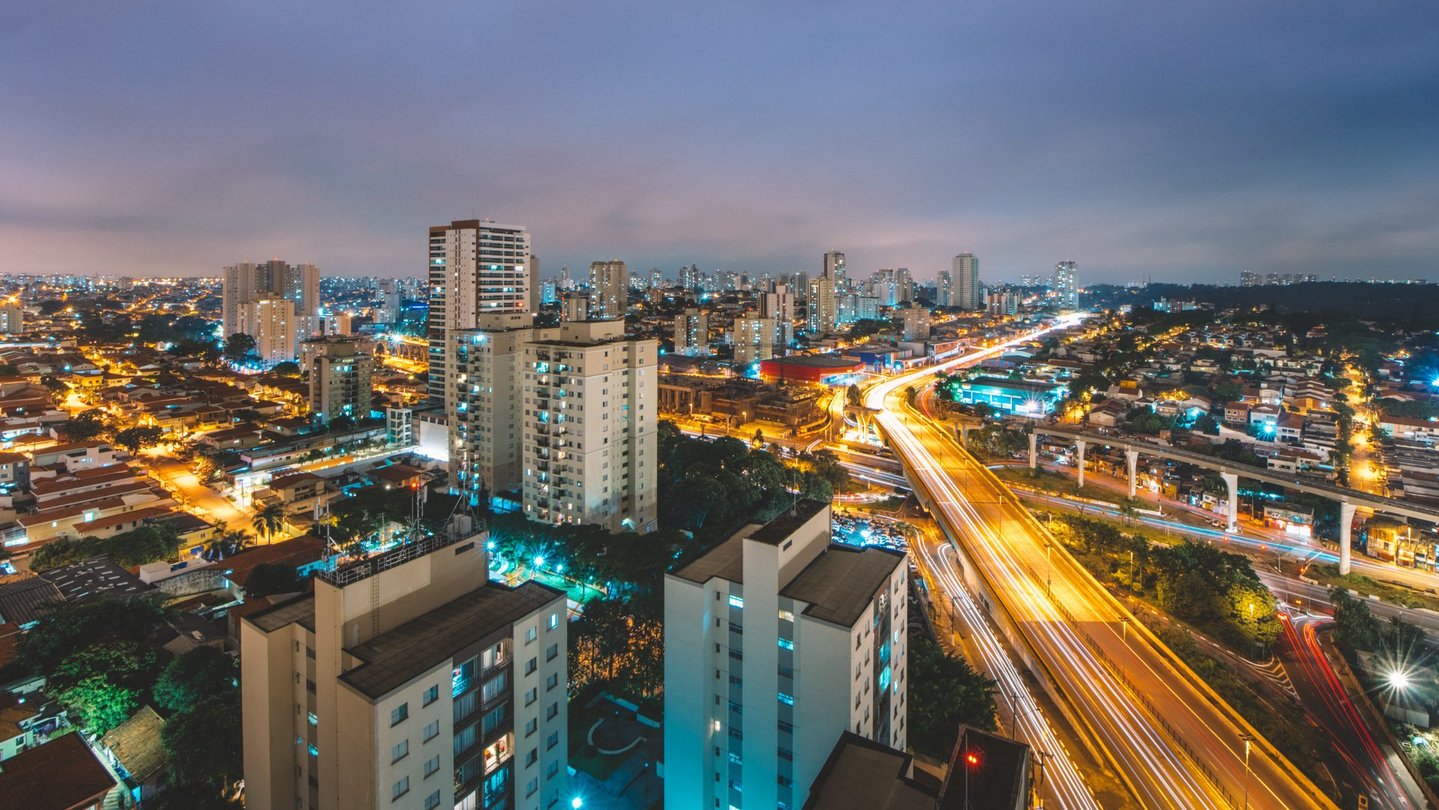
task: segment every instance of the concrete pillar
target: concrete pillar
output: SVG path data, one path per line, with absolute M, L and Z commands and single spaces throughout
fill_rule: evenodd
M 1227 516 L 1226 531 L 1233 532 L 1238 530 L 1237 516 L 1238 512 L 1238 494 L 1237 489 L 1238 475 L 1233 473 L 1221 472 L 1220 475 L 1227 487 L 1228 495 L 1226 506 Z
M 1137 463 L 1139 455 L 1139 451 L 1132 449 L 1125 449 L 1125 454 L 1128 477 L 1128 497 L 1132 498 L 1136 497 L 1137 487 Z
M 968 437 L 971 427 L 968 423 L 961 422 L 959 426 L 961 444 L 968 450 Z
M 1035 432 L 1030 432 L 1028 436 L 1029 446 L 1029 467 L 1032 471 L 1037 468 L 1037 444 L 1038 434 Z
M 1340 517 L 1339 521 L 1340 533 L 1339 543 L 1340 553 L 1339 571 L 1341 575 L 1348 575 L 1351 570 L 1351 552 L 1350 548 L 1352 525 L 1357 505 L 1346 501 L 1340 501 Z
M 1076 440 L 1077 454 L 1078 487 L 1083 488 L 1085 481 L 1085 458 L 1086 442 L 1083 440 Z

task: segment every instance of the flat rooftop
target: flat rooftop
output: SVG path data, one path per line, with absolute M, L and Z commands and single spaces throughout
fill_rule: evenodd
M 780 590 L 781 595 L 808 604 L 803 613 L 813 618 L 847 627 L 853 626 L 868 608 L 875 595 L 885 584 L 896 569 L 903 564 L 905 556 L 902 552 L 875 547 L 859 548 L 831 543 L 821 554 Z
M 372 700 L 378 700 L 444 661 L 450 660 L 458 652 L 500 632 L 518 620 L 557 600 L 563 605 L 565 592 L 531 581 L 512 589 L 495 583 L 490 583 L 357 646 L 347 648 L 347 652 L 365 662 L 341 676 L 341 680 Z
M 875 810 L 935 810 L 940 785 L 911 778 L 911 757 L 904 752 L 890 748 L 847 730 L 841 737 L 812 785 L 803 810 L 848 810 L 859 807 Z

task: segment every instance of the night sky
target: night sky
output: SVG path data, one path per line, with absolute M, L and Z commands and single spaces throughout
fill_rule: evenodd
M 905 265 L 926 281 L 958 251 L 978 253 L 985 279 L 1014 279 L 1075 258 L 1083 281 L 1236 281 L 1240 270 L 1439 278 L 1439 2 L 1095 2 L 1083 0 L 918 3 L 772 2 L 265 2 L 35 2 L 0 1 L 0 271 L 213 276 L 224 263 L 273 257 L 318 263 L 326 275 L 417 275 L 424 269 L 426 226 L 477 216 L 529 226 L 546 275 L 610 256 L 673 275 L 681 263 L 748 272 L 818 271 L 823 250 L 846 250 L 852 274 Z

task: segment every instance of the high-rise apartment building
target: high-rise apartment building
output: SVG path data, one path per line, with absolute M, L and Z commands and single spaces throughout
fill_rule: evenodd
M 776 328 L 774 320 L 748 311 L 734 319 L 732 340 L 733 348 L 733 367 L 741 373 L 751 365 L 775 357 Z
M 382 279 L 379 283 L 379 304 L 376 310 L 376 322 L 386 324 L 393 324 L 399 322 L 401 307 L 401 285 L 397 279 Z
M 952 267 L 952 305 L 967 310 L 981 309 L 984 305 L 981 290 L 979 264 L 977 259 L 972 253 L 961 253 L 954 257 Z
M 294 304 L 291 300 L 275 295 L 267 296 L 246 301 L 239 305 L 236 324 L 236 333 L 250 335 L 255 341 L 255 352 L 263 365 L 271 366 L 277 363 L 296 359 L 298 355 L 298 333 Z
M 522 440 L 523 508 L 530 519 L 550 523 L 598 524 L 612 531 L 653 531 L 656 517 L 657 340 L 625 338 L 622 321 L 584 321 L 539 330 L 524 346 Z
M 530 235 L 523 226 L 499 224 L 488 220 L 465 220 L 429 228 L 429 312 L 427 329 L 429 370 L 428 393 L 431 404 L 443 406 L 446 388 L 446 357 L 449 331 L 476 328 L 480 314 L 529 312 L 531 277 L 528 264 L 531 253 Z
M 1061 310 L 1073 310 L 1079 307 L 1078 298 L 1077 263 L 1071 260 L 1065 260 L 1057 263 L 1053 276 L 1051 291 L 1056 307 Z
M 794 339 L 794 329 L 793 322 L 795 314 L 796 302 L 792 287 L 785 283 L 775 283 L 770 292 L 762 293 L 759 297 L 759 315 L 772 320 L 775 332 L 773 342 L 777 354 L 784 355 Z
M 331 337 L 307 340 L 302 354 L 308 358 L 308 377 L 311 418 L 322 424 L 328 424 L 341 417 L 349 417 L 356 420 L 368 418 L 372 403 L 372 378 L 374 359 L 367 347 L 368 343 L 359 339 Z
M 822 276 L 830 280 L 836 293 L 842 293 L 848 291 L 849 285 L 846 266 L 845 253 L 838 251 L 829 251 L 824 254 L 823 261 Z
M 954 288 L 953 275 L 950 270 L 942 270 L 938 273 L 936 285 L 936 305 L 942 307 L 949 307 L 954 306 Z
M 807 324 L 810 331 L 816 334 L 826 334 L 834 331 L 839 321 L 838 312 L 839 295 L 837 295 L 834 281 L 829 276 L 822 276 L 810 282 L 810 292 L 807 311 L 808 315 Z
M 710 810 L 714 808 L 799 808 L 833 748 L 845 730 L 898 750 L 906 748 L 907 568 L 902 552 L 831 544 L 831 505 L 804 500 L 766 525 L 750 524 L 701 557 L 665 577 L 665 807 L 674 810 Z
M 931 313 L 927 307 L 911 306 L 902 310 L 902 339 L 908 341 L 925 341 L 929 339 L 931 331 Z
M 0 334 L 17 334 L 24 331 L 24 321 L 23 304 L 17 295 L 0 300 Z
M 317 575 L 313 593 L 246 616 L 240 626 L 243 751 L 246 807 L 252 810 L 375 810 L 501 807 L 540 810 L 568 802 L 566 606 L 565 593 L 531 581 L 514 589 L 489 581 L 485 533 L 470 533 L 463 515 L 450 530 Z
M 261 263 L 239 263 L 225 267 L 222 282 L 222 324 L 225 338 L 241 331 L 239 319 L 241 307 L 246 303 L 279 296 L 293 303 L 293 327 L 297 340 L 318 333 L 320 312 L 319 269 L 313 264 L 290 264 L 277 259 Z
M 596 320 L 609 320 L 622 319 L 626 313 L 629 287 L 629 275 L 625 262 L 618 260 L 592 262 L 590 270 L 590 318 Z
M 1262 285 L 1262 275 L 1251 271 L 1241 271 L 1239 285 L 1242 287 L 1253 287 Z
M 449 470 L 453 486 L 470 497 L 471 504 L 480 505 L 482 491 L 494 493 L 517 491 L 521 488 L 521 419 L 523 345 L 535 336 L 531 318 L 526 312 L 481 315 L 477 328 L 452 331 L 445 410 L 449 431 Z
M 687 356 L 708 356 L 708 316 L 705 311 L 697 308 L 686 308 L 681 314 L 676 316 L 674 322 L 674 345 L 676 353 Z

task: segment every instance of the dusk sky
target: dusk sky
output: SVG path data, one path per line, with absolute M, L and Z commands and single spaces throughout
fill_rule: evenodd
M 1439 278 L 1439 2 L 944 2 L 450 2 L 24 3 L 0 3 L 0 272 L 213 276 L 223 264 L 274 256 L 317 263 L 326 275 L 418 275 L 425 268 L 426 226 L 476 216 L 529 226 L 546 275 L 610 256 L 673 275 L 680 264 L 752 272 L 818 271 L 824 249 L 845 250 L 852 274 L 905 265 L 926 281 L 958 251 L 977 253 L 985 279 L 1012 280 L 1074 258 L 1084 282 L 1141 280 L 1235 282 L 1240 270 Z

